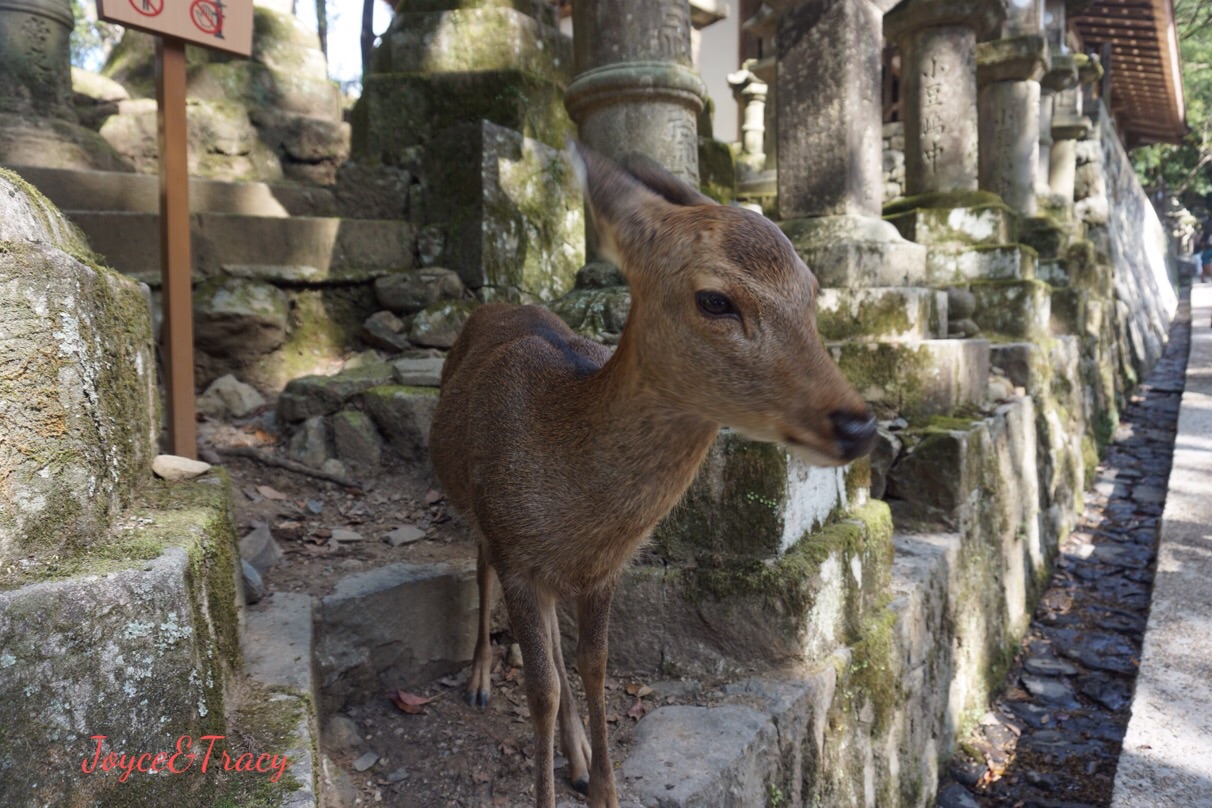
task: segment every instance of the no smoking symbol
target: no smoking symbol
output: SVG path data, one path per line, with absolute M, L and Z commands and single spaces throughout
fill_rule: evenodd
M 129 0 L 130 4 L 136 12 L 144 16 L 151 17 L 159 15 L 163 9 L 164 0 Z
M 222 0 L 194 0 L 190 9 L 190 16 L 194 25 L 205 34 L 213 35 L 219 38 L 223 37 L 222 30 L 224 17 Z

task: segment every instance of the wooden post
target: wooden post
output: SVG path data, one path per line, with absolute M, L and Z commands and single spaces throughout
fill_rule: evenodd
M 156 86 L 158 106 L 158 125 L 162 275 L 162 355 L 165 366 L 170 453 L 196 459 L 196 440 L 189 199 L 187 151 L 185 42 L 174 37 L 158 36 L 156 40 Z

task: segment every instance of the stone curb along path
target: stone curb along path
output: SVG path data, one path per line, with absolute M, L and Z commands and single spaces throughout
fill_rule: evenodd
M 1162 517 L 1176 507 L 1203 505 L 1202 516 L 1191 519 L 1191 529 L 1212 524 L 1212 486 L 1194 470 L 1212 470 L 1212 409 L 1203 412 L 1203 457 L 1170 471 L 1181 402 L 1188 411 L 1183 389 L 1192 329 L 1189 301 L 1181 302 L 1164 355 L 1124 408 L 1114 442 L 1108 446 L 1077 527 L 1061 547 L 1055 570 L 997 700 L 963 741 L 939 785 L 938 808 L 976 808 L 980 806 L 1035 806 L 1053 808 L 1168 806 L 1212 806 L 1212 746 L 1206 733 L 1212 716 L 1212 640 L 1195 625 L 1171 621 L 1174 631 L 1185 632 L 1191 654 L 1180 663 L 1192 671 L 1203 664 L 1202 698 L 1189 682 L 1169 684 L 1163 690 L 1150 683 L 1148 661 L 1140 684 L 1136 682 L 1143 640 L 1147 657 L 1157 643 L 1151 638 L 1167 608 L 1157 606 L 1145 640 L 1159 531 L 1174 531 Z M 1197 754 L 1205 773 L 1199 787 L 1185 796 L 1150 802 L 1135 794 L 1111 803 L 1117 764 L 1126 767 L 1123 778 L 1131 776 L 1142 756 L 1133 745 L 1139 722 L 1154 712 L 1160 731 L 1179 742 L 1202 722 L 1205 739 Z M 1207 588 L 1198 602 L 1193 592 L 1172 608 L 1212 629 Z M 1196 375 L 1205 373 L 1204 392 L 1212 391 L 1212 343 L 1190 358 Z M 1212 287 L 1195 288 L 1202 334 L 1207 337 Z M 1164 536 L 1158 583 L 1175 566 Z M 1179 446 L 1184 458 L 1196 445 L 1196 437 L 1179 429 Z M 1212 558 L 1204 558 L 1204 569 L 1190 580 L 1212 580 Z M 1142 735 L 1136 744 L 1164 746 L 1156 732 Z M 1164 700 L 1169 714 L 1159 714 L 1149 700 Z M 1188 702 L 1175 701 L 1174 685 L 1188 692 Z M 1183 750 L 1185 762 L 1197 760 L 1195 748 Z M 1168 481 L 1177 504 L 1166 507 Z M 1184 558 L 1196 552 L 1190 546 L 1182 551 Z M 1134 728 L 1124 737 L 1131 717 Z
M 1192 322 L 1190 356 L 1180 411 L 1167 497 L 1161 525 L 1153 597 L 1130 720 L 1124 740 L 1111 805 L 1115 808 L 1149 808 L 1153 806 L 1212 806 L 1212 285 L 1195 285 L 1191 295 Z

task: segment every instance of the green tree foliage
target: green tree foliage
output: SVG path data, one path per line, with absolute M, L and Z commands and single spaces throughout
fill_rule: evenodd
M 97 17 L 95 0 L 71 0 L 71 7 L 75 22 L 70 43 L 72 65 L 94 72 L 99 71 L 112 49 L 120 39 L 123 31 L 123 27 L 100 21 Z
M 1212 0 L 1175 0 L 1174 7 L 1179 41 L 1187 120 L 1190 130 L 1181 145 L 1154 144 L 1137 148 L 1132 153 L 1133 165 L 1146 188 L 1153 190 L 1163 189 L 1173 196 L 1178 197 L 1190 208 L 1207 208 L 1212 194 L 1212 61 Z

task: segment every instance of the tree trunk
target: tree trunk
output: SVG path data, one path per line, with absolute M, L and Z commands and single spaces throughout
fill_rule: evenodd
M 315 0 L 315 4 L 317 21 L 317 32 L 319 37 L 321 49 L 327 61 L 328 59 L 328 35 L 327 12 L 327 0 Z
M 363 72 L 363 79 L 369 73 L 373 52 L 375 36 L 373 29 L 373 22 L 374 0 L 364 0 L 363 5 L 361 37 L 361 48 Z

